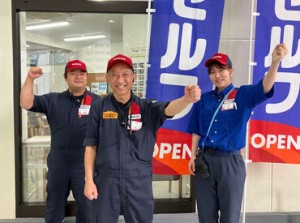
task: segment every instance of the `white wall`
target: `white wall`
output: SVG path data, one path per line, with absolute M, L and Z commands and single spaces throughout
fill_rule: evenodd
M 1 178 L 0 189 L 0 219 L 9 219 L 15 217 L 15 177 L 14 154 L 14 122 L 13 93 L 13 66 L 12 49 L 11 6 L 11 0 L 1 0 L 0 15 L 1 32 L 0 51 L 0 65 L 1 69 L 0 76 L 1 81 L 0 94 L 1 107 L 0 112 L 0 174 Z

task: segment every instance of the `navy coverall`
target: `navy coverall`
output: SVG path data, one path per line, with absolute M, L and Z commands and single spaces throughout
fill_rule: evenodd
M 152 162 L 153 152 L 157 131 L 167 117 L 164 114 L 164 109 L 168 103 L 155 102 L 147 99 L 142 99 L 132 94 L 132 97 L 128 103 L 124 105 L 117 102 L 111 94 L 96 103 L 91 111 L 90 120 L 88 124 L 87 137 L 85 141 L 85 145 L 90 146 L 97 146 L 97 153 L 95 163 L 95 170 L 94 183 L 96 184 L 99 195 L 97 199 L 91 201 L 91 223 L 117 223 L 119 214 L 123 213 L 125 221 L 129 223 L 149 223 L 153 221 L 154 203 L 152 189 Z M 135 121 L 141 117 L 142 125 L 140 129 L 134 131 L 130 130 L 130 122 Z M 140 114 L 134 114 L 133 104 L 139 106 Z
M 47 223 L 59 223 L 63 221 L 65 214 L 65 206 L 71 189 L 78 206 L 78 210 L 76 218 L 76 223 L 86 223 L 87 201 L 84 195 L 84 148 L 83 143 L 87 125 L 88 115 L 79 115 L 79 108 L 87 102 L 94 104 L 100 97 L 97 95 L 87 91 L 81 97 L 72 96 L 68 91 L 60 93 L 51 93 L 39 96 L 35 96 L 34 100 L 34 104 L 30 111 L 44 113 L 47 117 L 51 132 L 51 148 L 47 160 L 48 171 L 47 176 L 47 197 L 46 204 L 47 208 L 45 218 Z

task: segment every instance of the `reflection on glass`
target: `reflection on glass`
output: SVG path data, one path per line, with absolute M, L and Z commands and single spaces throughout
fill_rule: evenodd
M 20 17 L 21 49 L 21 79 L 22 85 L 26 77 L 29 67 L 36 66 L 43 68 L 44 75 L 35 81 L 34 90 L 35 94 L 40 95 L 52 92 L 61 92 L 67 89 L 63 74 L 65 69 L 65 65 L 69 60 L 78 59 L 86 63 L 89 76 L 87 89 L 92 90 L 94 85 L 105 87 L 101 94 L 109 92 L 105 79 L 98 77 L 105 77 L 107 61 L 113 56 L 119 53 L 125 54 L 131 57 L 138 74 L 138 79 L 134 85 L 133 92 L 144 98 L 146 91 L 145 82 L 147 78 L 147 70 L 145 65 L 146 59 L 147 14 L 107 14 L 85 13 L 64 13 L 54 12 L 50 13 L 42 12 L 21 12 Z M 46 194 L 47 157 L 50 149 L 50 129 L 45 115 L 22 110 L 22 168 L 23 202 L 45 202 Z M 167 176 L 158 180 L 154 179 L 153 184 L 154 194 L 155 198 L 169 198 L 190 197 L 189 186 L 190 178 L 185 176 L 181 177 Z M 62 21 L 69 21 L 64 27 L 51 27 L 44 29 L 26 30 L 27 26 Z M 67 38 L 77 37 L 83 35 L 104 35 L 99 39 L 90 39 L 78 41 L 63 41 Z M 72 194 L 68 200 L 73 200 Z M 109 23 L 111 19 L 115 23 Z

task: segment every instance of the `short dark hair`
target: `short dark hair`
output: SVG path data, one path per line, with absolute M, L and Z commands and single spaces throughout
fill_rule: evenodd
M 224 69 L 232 69 L 232 68 L 229 64 L 225 65 L 224 65 L 217 61 L 212 61 L 214 62 L 211 62 L 207 68 L 208 73 L 209 75 L 211 71 L 213 66 L 217 67 L 219 69 L 223 68 Z

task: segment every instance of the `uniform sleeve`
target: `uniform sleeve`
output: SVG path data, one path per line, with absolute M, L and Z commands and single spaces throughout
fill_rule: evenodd
M 83 145 L 86 146 L 97 146 L 99 141 L 99 128 L 102 112 L 101 114 L 102 98 L 98 98 L 98 100 L 94 103 L 92 104 L 88 120 L 86 135 Z
M 152 131 L 156 132 L 163 124 L 166 119 L 168 118 L 164 113 L 165 109 L 169 103 L 170 102 L 160 102 L 152 100 L 153 101 L 148 101 L 148 104 L 146 108 L 147 115 L 148 119 L 147 122 L 150 123 Z
M 46 95 L 41 95 L 37 96 L 37 95 L 34 96 L 34 100 L 32 108 L 29 109 L 29 111 L 43 113 L 47 115 L 48 115 L 49 108 L 51 103 L 52 94 L 44 94 Z
M 255 107 L 255 106 L 272 97 L 274 93 L 274 85 L 272 88 L 269 92 L 265 93 L 264 94 L 263 83 L 263 79 L 256 84 L 252 85 L 249 85 L 246 91 L 247 91 L 246 95 L 243 96 L 243 98 L 244 98 L 248 97 L 246 96 L 247 94 L 249 98 L 250 97 L 248 101 L 249 102 L 251 107 Z

